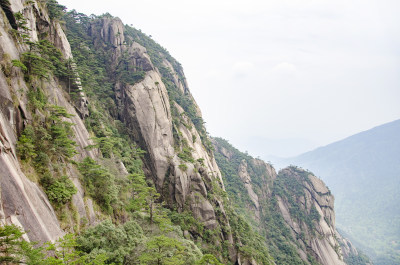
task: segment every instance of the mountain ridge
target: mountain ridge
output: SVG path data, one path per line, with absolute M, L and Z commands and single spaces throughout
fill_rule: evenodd
M 53 244 L 56 254 L 40 248 L 44 264 L 54 259 L 62 262 L 79 261 L 84 264 L 209 264 L 275 264 L 282 260 L 292 260 L 299 264 L 343 264 L 342 257 L 333 222 L 318 219 L 312 204 L 324 215 L 324 210 L 314 202 L 321 196 L 330 201 L 330 194 L 314 194 L 313 200 L 304 189 L 310 179 L 307 172 L 289 168 L 283 179 L 289 183 L 298 183 L 295 189 L 280 185 L 282 210 L 293 211 L 292 194 L 297 194 L 298 204 L 304 199 L 305 205 L 295 212 L 302 221 L 299 225 L 307 230 L 306 237 L 287 242 L 289 253 L 269 251 L 266 236 L 273 230 L 264 230 L 264 234 L 258 234 L 258 228 L 251 225 L 253 213 L 261 222 L 263 216 L 262 203 L 257 204 L 257 196 L 266 199 L 273 186 L 263 185 L 269 192 L 261 193 L 251 182 L 268 183 L 269 179 L 258 175 L 250 176 L 250 167 L 275 176 L 274 169 L 261 161 L 241 165 L 240 181 L 247 184 L 242 195 L 246 198 L 248 192 L 255 208 L 249 213 L 251 218 L 243 217 L 230 201 L 227 190 L 199 109 L 190 92 L 181 65 L 161 46 L 142 32 L 126 25 L 109 14 L 89 17 L 75 11 L 65 12 L 65 8 L 53 0 L 42 1 L 8 0 L 1 2 L 0 31 L 1 92 L 0 103 L 0 179 L 1 189 L 0 220 L 2 233 L 14 225 L 25 231 L 24 240 Z M 302 233 L 289 215 L 285 225 L 281 210 L 274 206 L 269 213 L 277 215 L 280 233 Z M 316 228 L 327 240 L 315 238 L 312 233 Z M 57 254 L 58 249 L 65 251 L 65 246 L 72 255 Z M 28 255 L 23 258 L 30 264 L 37 264 L 28 260 L 33 257 Z M 14 259 L 13 253 L 5 253 L 6 258 Z M 281 235 L 275 232 L 276 245 Z M 335 213 L 329 209 L 330 218 Z M 312 251 L 303 252 L 308 246 Z

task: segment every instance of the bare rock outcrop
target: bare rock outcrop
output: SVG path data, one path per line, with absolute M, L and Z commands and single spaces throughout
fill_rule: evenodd
M 284 219 L 287 224 L 291 229 L 294 238 L 298 238 L 298 243 L 303 247 L 297 250 L 305 261 L 308 259 L 303 250 L 307 249 L 311 250 L 313 256 L 322 264 L 334 265 L 335 264 L 344 264 L 342 253 L 337 236 L 337 232 L 335 227 L 334 208 L 334 199 L 329 190 L 322 181 L 310 173 L 298 168 L 290 167 L 282 170 L 279 174 L 281 177 L 292 178 L 300 184 L 299 188 L 303 190 L 291 199 L 298 204 L 294 205 L 287 197 L 278 196 L 278 205 Z M 312 217 L 307 225 L 307 220 L 298 218 L 292 214 L 291 209 L 299 207 L 299 210 Z

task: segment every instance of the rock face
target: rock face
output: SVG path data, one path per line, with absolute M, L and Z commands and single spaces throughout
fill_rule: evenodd
M 10 35 L 11 23 L 1 9 L 0 24 L 0 58 L 2 70 L 0 74 L 0 174 L 1 196 L 0 223 L 15 224 L 27 231 L 28 240 L 41 242 L 53 241 L 64 234 L 56 215 L 47 197 L 35 181 L 29 180 L 21 168 L 21 164 L 17 157 L 16 146 L 18 137 L 32 116 L 28 107 L 26 92 L 29 88 L 20 69 L 12 66 L 11 60 L 19 60 L 22 53 L 27 51 L 29 47 Z M 95 150 L 89 151 L 83 148 L 89 145 L 93 144 L 81 118 L 87 115 L 87 100 L 82 93 L 79 83 L 76 88 L 82 96 L 75 102 L 68 100 L 64 91 L 66 87 L 57 80 L 50 79 L 42 84 L 50 102 L 66 108 L 73 116 L 67 120 L 74 124 L 72 128 L 75 133 L 75 139 L 79 154 L 75 158 L 79 160 L 87 156 L 95 157 L 99 154 Z M 39 34 L 48 34 L 49 38 L 62 52 L 64 58 L 71 58 L 71 49 L 66 37 L 59 24 L 51 22 L 46 12 L 39 8 L 36 3 L 27 4 L 19 0 L 9 0 L 12 13 L 21 12 L 27 20 L 27 24 L 31 30 L 27 32 L 31 41 L 37 41 Z M 87 216 L 85 207 L 88 207 L 89 211 L 93 212 L 92 207 L 83 201 L 83 192 L 79 192 L 74 196 L 73 201 L 81 217 L 94 222 L 95 216 Z M 78 172 L 71 167 L 68 174 L 79 190 Z
M 4 110 L 1 110 L 0 119 L 0 174 L 1 196 L 0 223 L 14 224 L 24 228 L 27 231 L 29 231 L 29 240 L 34 241 L 47 241 L 52 240 L 64 234 L 61 230 L 56 216 L 46 196 L 35 183 L 29 181 L 21 170 L 20 166 L 15 153 L 15 128 L 10 127 L 12 120 L 4 116 Z
M 121 64 L 122 54 L 132 69 L 139 69 L 145 72 L 143 80 L 132 85 L 117 81 L 115 87 L 119 112 L 118 115 L 132 133 L 134 140 L 138 142 L 141 148 L 147 151 L 145 162 L 148 176 L 152 179 L 158 190 L 162 192 L 170 202 L 176 204 L 180 210 L 184 210 L 185 205 L 189 206 L 194 215 L 205 224 L 207 228 L 214 229 L 218 223 L 212 203 L 207 199 L 208 190 L 212 189 L 212 182 L 216 182 L 223 189 L 223 184 L 219 170 L 214 158 L 208 153 L 202 143 L 201 138 L 193 123 L 181 106 L 175 102 L 171 104 L 165 84 L 159 71 L 153 64 L 145 48 L 125 35 L 123 24 L 119 19 L 104 17 L 93 22 L 90 28 L 90 33 L 96 46 L 101 47 L 111 46 L 112 59 L 111 64 L 115 69 Z M 178 78 L 184 74 L 176 72 L 170 62 L 164 57 L 162 64 L 170 70 L 175 85 L 184 93 L 189 93 L 185 79 Z M 179 154 L 183 152 L 180 143 L 184 143 L 184 148 L 190 151 L 190 161 L 180 158 Z M 170 109 L 174 107 L 182 122 L 177 124 L 173 123 L 173 116 Z M 174 139 L 173 130 L 177 131 L 180 139 Z M 128 45 L 121 45 L 125 42 L 132 43 Z
M 282 170 L 279 174 L 282 177 L 287 177 L 296 179 L 301 185 L 303 189 L 303 194 L 293 199 L 300 204 L 292 205 L 288 199 L 280 196 L 277 196 L 279 208 L 286 222 L 289 226 L 295 238 L 299 238 L 297 242 L 302 246 L 301 249 L 311 249 L 316 260 L 323 264 L 344 264 L 340 246 L 336 236 L 337 232 L 335 227 L 334 204 L 334 197 L 322 181 L 313 175 L 300 169 L 291 167 Z M 290 213 L 290 207 L 297 207 L 300 205 L 300 210 L 307 213 L 311 214 L 313 210 L 318 212 L 319 216 L 318 220 L 314 220 L 312 228 L 304 221 L 300 221 Z
M 112 81 L 113 96 L 109 99 L 115 101 L 116 108 L 110 111 L 110 116 L 121 122 L 131 138 L 146 152 L 143 159 L 146 176 L 153 183 L 168 207 L 179 212 L 189 211 L 208 230 L 217 231 L 215 246 L 223 246 L 235 264 L 257 264 L 254 257 L 239 249 L 243 246 L 238 236 L 233 237 L 230 222 L 227 213 L 225 186 L 206 132 L 202 124 L 201 112 L 190 93 L 182 68 L 166 51 L 157 54 L 156 59 L 127 32 L 128 28 L 120 20 L 106 15 L 91 21 L 87 32 L 94 47 L 107 53 L 107 73 Z M 21 0 L 10 0 L 10 13 L 0 15 L 0 120 L 0 224 L 15 224 L 27 231 L 27 239 L 33 241 L 53 241 L 65 234 L 64 228 L 48 199 L 28 165 L 19 160 L 17 142 L 23 131 L 35 118 L 45 120 L 45 114 L 31 108 L 27 92 L 39 84 L 49 104 L 62 107 L 69 115 L 62 120 L 72 124 L 73 140 L 76 144 L 77 153 L 72 160 L 80 163 L 86 156 L 98 161 L 102 156 L 98 149 L 89 147 L 94 145 L 84 121 L 89 115 L 88 100 L 83 92 L 80 79 L 76 73 L 77 66 L 72 63 L 69 68 L 75 73 L 72 81 L 52 76 L 28 82 L 21 68 L 14 65 L 30 47 L 10 33 L 16 26 L 12 13 L 22 12 L 30 29 L 27 33 L 27 38 L 34 42 L 44 38 L 60 50 L 64 59 L 72 59 L 71 47 L 60 25 L 49 18 L 47 12 L 36 4 Z M 237 152 L 219 145 L 214 141 L 217 152 L 228 162 L 234 162 L 236 180 L 243 185 L 243 194 L 239 194 L 247 207 L 244 212 L 253 213 L 251 222 L 259 225 L 255 230 L 267 233 L 263 223 L 270 212 L 269 201 L 276 201 L 276 210 L 295 239 L 291 243 L 301 258 L 308 264 L 310 255 L 323 264 L 342 264 L 341 251 L 336 234 L 333 207 L 333 197 L 322 181 L 310 174 L 291 168 L 285 169 L 278 176 L 272 166 L 260 160 L 241 155 L 237 156 Z M 95 211 L 94 202 L 85 193 L 81 180 L 81 175 L 74 164 L 60 158 L 56 163 L 63 164 L 63 174 L 67 175 L 78 190 L 71 200 L 78 224 L 97 224 L 100 214 Z M 291 179 L 300 183 L 298 193 L 281 186 L 280 194 L 276 188 L 281 179 Z M 305 215 L 320 216 L 311 220 L 312 224 L 305 220 L 301 220 L 292 212 L 295 205 Z M 123 162 L 115 159 L 115 170 L 125 177 L 128 173 Z M 123 73 L 127 68 L 130 75 L 139 77 L 133 82 L 122 79 Z M 353 249 L 343 240 L 344 254 L 354 253 Z M 194 237 L 194 231 L 183 231 L 186 238 Z M 71 89 L 79 96 L 74 99 L 70 94 Z M 245 223 L 239 223 L 241 229 Z
M 248 172 L 247 171 L 247 164 L 245 160 L 242 160 L 238 170 L 239 170 L 238 175 L 239 173 L 239 176 L 243 182 L 246 189 L 250 198 L 254 205 L 253 206 L 255 213 L 256 218 L 259 219 L 260 217 L 260 212 L 259 200 L 257 195 L 254 191 L 251 182 L 251 178 Z
M 265 241 L 269 243 L 269 248 L 275 251 L 275 257 L 279 262 L 296 264 L 300 262 L 311 263 L 315 261 L 322 264 L 345 264 L 343 260 L 351 254 L 357 255 L 354 248 L 343 239 L 336 230 L 335 226 L 334 197 L 324 183 L 309 172 L 296 167 L 285 168 L 277 174 L 271 165 L 261 160 L 253 158 L 237 150 L 224 140 L 219 138 L 214 138 L 213 142 L 216 152 L 216 156 L 227 181 L 226 185 L 241 190 L 240 185 L 246 192 L 245 197 L 242 193 L 237 205 L 246 202 L 242 211 L 247 212 L 247 217 L 256 221 L 255 228 L 266 234 Z M 270 229 L 280 229 L 279 240 L 284 236 L 286 244 L 278 244 L 270 238 L 276 236 Z M 292 259 L 282 259 L 279 253 L 283 250 L 282 256 L 292 256 Z M 290 253 L 289 248 L 293 248 L 296 253 Z M 237 200 L 235 195 L 232 200 Z M 238 178 L 234 178 L 236 173 Z
M 146 153 L 144 161 L 146 176 L 152 180 L 164 199 L 180 211 L 188 210 L 210 230 L 223 225 L 222 241 L 227 241 L 234 245 L 229 225 L 221 200 L 216 197 L 210 200 L 209 193 L 216 189 L 224 190 L 221 174 L 211 152 L 206 150 L 200 134 L 184 109 L 177 103 L 170 100 L 163 77 L 158 68 L 154 66 L 145 48 L 126 35 L 125 28 L 120 19 L 106 16 L 92 21 L 88 31 L 95 46 L 107 51 L 110 55 L 109 74 L 117 76 L 122 66 L 132 69 L 132 72 L 141 71 L 144 76 L 140 81 L 133 84 L 116 79 L 114 89 L 117 108 L 115 115 L 126 127 L 130 132 L 132 137 Z M 0 217 L 3 223 L 16 223 L 28 231 L 29 240 L 42 241 L 54 240 L 64 234 L 50 203 L 35 179 L 29 180 L 23 172 L 16 150 L 17 139 L 32 118 L 26 94 L 30 85 L 24 81 L 22 70 L 12 66 L 11 60 L 20 60 L 21 54 L 29 50 L 28 46 L 10 35 L 12 25 L 4 13 L 0 18 L 0 52 L 3 71 L 0 74 L 0 107 L 1 112 L 0 127 L 1 202 L 2 207 Z M 52 77 L 45 81 L 41 85 L 50 103 L 64 108 L 72 116 L 65 121 L 73 123 L 74 140 L 77 144 L 78 154 L 73 158 L 78 162 L 88 156 L 97 160 L 102 155 L 95 149 L 85 149 L 93 143 L 83 121 L 88 115 L 88 101 L 83 93 L 79 77 L 75 78 L 74 83 Z M 43 35 L 60 50 L 65 59 L 72 59 L 71 47 L 60 25 L 50 19 L 46 11 L 35 3 L 27 4 L 21 0 L 10 0 L 11 13 L 22 12 L 30 29 L 27 33 L 31 41 L 38 41 Z M 96 213 L 93 208 L 93 202 L 85 196 L 76 167 L 66 165 L 65 172 L 73 182 L 78 191 L 73 197 L 72 201 L 81 220 L 86 219 L 90 225 L 96 222 Z M 166 56 L 161 62 L 163 67 L 168 68 L 175 86 L 188 98 L 192 100 L 195 114 L 201 117 L 201 113 L 190 93 L 182 70 L 174 68 L 173 63 Z M 73 101 L 66 92 L 72 89 L 80 96 Z M 221 214 L 217 217 L 215 210 L 217 204 Z M 72 69 L 76 69 L 76 65 L 72 64 Z M 235 254 L 231 247 L 233 258 Z M 14 18 L 10 12 L 9 17 Z M 121 168 L 126 168 L 122 163 Z

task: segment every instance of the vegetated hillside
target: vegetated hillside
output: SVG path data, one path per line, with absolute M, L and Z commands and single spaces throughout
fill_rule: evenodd
M 396 120 L 312 151 L 291 159 L 286 160 L 287 163 L 295 164 L 311 170 L 323 179 L 330 187 L 336 198 L 336 211 L 338 227 L 359 247 L 372 257 L 375 264 L 400 264 L 400 258 L 400 132 L 400 120 Z
M 219 169 L 213 156 L 213 150 L 202 120 L 200 111 L 190 93 L 181 66 L 168 52 L 149 37 L 108 14 L 89 17 L 74 11 L 68 12 L 54 0 L 42 1 L 9 0 L 1 2 L 0 31 L 1 90 L 0 105 L 0 172 L 1 189 L 0 228 L 1 246 L 0 261 L 34 264 L 74 263 L 79 264 L 213 264 L 225 263 L 258 264 L 274 264 L 266 245 L 258 240 L 254 231 L 248 230 L 245 222 L 230 218 L 236 211 L 229 205 Z M 25 240 L 42 242 L 61 240 L 51 244 L 49 249 L 32 249 L 33 245 L 21 240 L 20 228 L 26 231 Z M 233 233 L 232 227 L 239 229 Z
M 249 222 L 250 226 L 259 233 L 267 244 L 270 252 L 277 264 L 345 264 L 370 264 L 369 259 L 360 253 L 345 239 L 340 236 L 335 229 L 335 214 L 333 209 L 334 199 L 332 194 L 322 181 L 309 172 L 294 166 L 283 169 L 277 174 L 271 165 L 241 152 L 221 138 L 213 138 L 213 143 L 215 147 L 215 157 L 222 173 L 228 196 L 237 210 L 239 217 Z

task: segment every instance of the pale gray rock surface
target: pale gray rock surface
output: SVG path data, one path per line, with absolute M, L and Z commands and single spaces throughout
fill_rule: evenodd
M 21 133 L 26 123 L 32 118 L 28 110 L 26 92 L 28 88 L 25 82 L 21 71 L 10 63 L 12 59 L 20 59 L 20 54 L 26 51 L 29 47 L 14 40 L 9 33 L 11 28 L 5 15 L 1 13 L 0 20 L 0 59 L 2 66 L 2 70 L 8 69 L 0 73 L 0 169 L 1 203 L 0 218 L 2 223 L 15 224 L 24 229 L 29 240 L 42 242 L 55 240 L 64 235 L 56 215 L 44 192 L 24 174 L 16 154 L 17 135 Z M 82 88 L 78 85 L 81 95 L 78 102 L 69 102 L 67 93 L 63 89 L 63 85 L 51 79 L 43 83 L 44 90 L 52 104 L 56 104 L 66 108 L 68 113 L 73 114 L 72 118 L 65 120 L 74 124 L 73 129 L 79 154 L 75 157 L 78 161 L 87 156 L 94 158 L 100 156 L 97 150 L 85 150 L 86 146 L 93 144 L 81 118 L 87 115 L 87 100 L 82 93 Z M 48 33 L 49 39 L 62 51 L 64 58 L 69 59 L 72 55 L 70 46 L 63 31 L 58 23 L 51 22 L 46 12 L 41 11 L 36 3 L 26 5 L 25 1 L 17 0 L 10 0 L 12 12 L 21 12 L 27 20 L 27 26 L 31 29 L 28 33 L 31 41 L 38 41 L 38 33 Z M 85 218 L 93 224 L 96 220 L 92 203 L 85 203 L 83 190 L 79 181 L 79 174 L 74 167 L 67 167 L 68 175 L 78 189 L 78 193 L 73 196 L 73 202 L 79 213 L 81 219 Z

